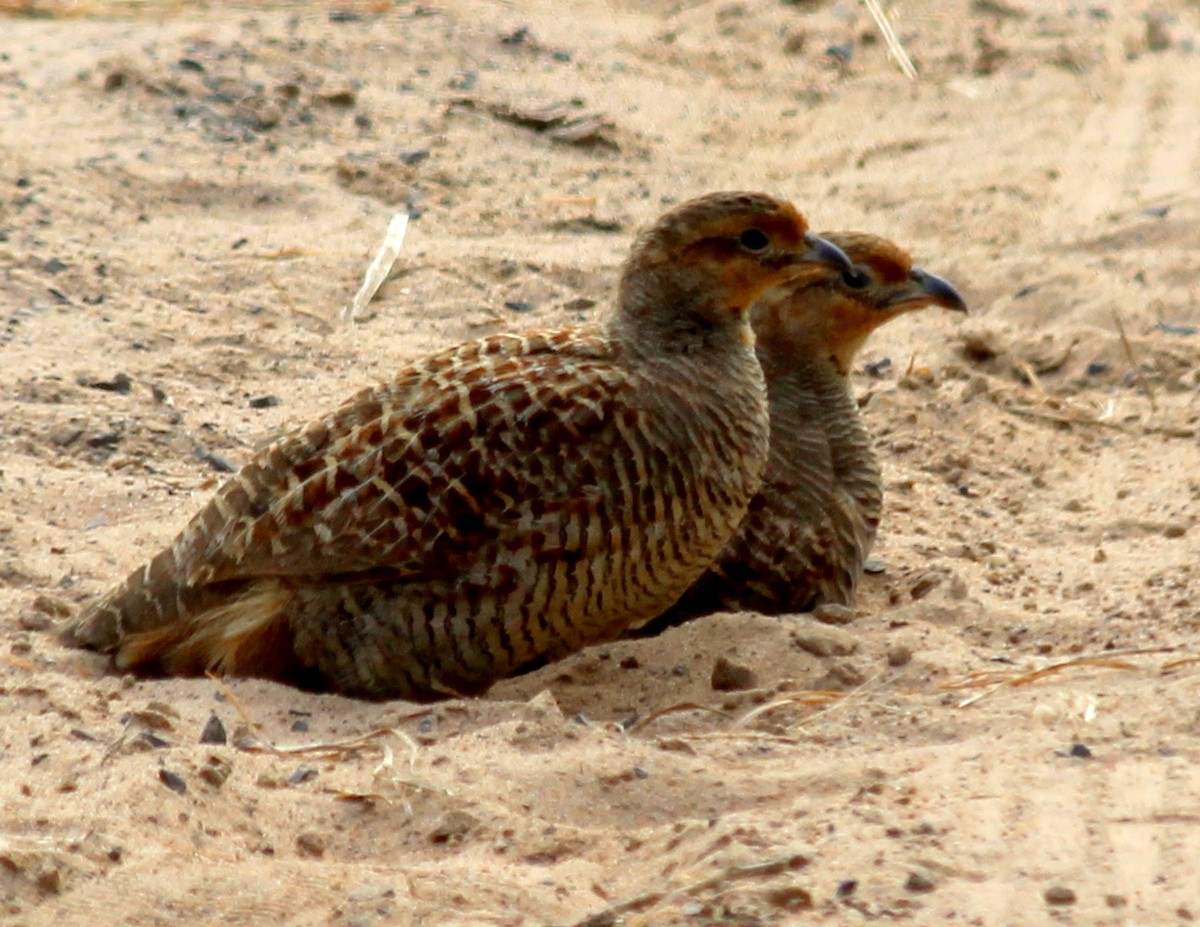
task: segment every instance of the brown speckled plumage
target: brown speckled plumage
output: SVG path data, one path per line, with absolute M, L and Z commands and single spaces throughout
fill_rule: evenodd
M 947 281 L 912 267 L 910 257 L 890 241 L 861 233 L 830 233 L 825 237 L 839 245 L 856 264 L 858 275 L 835 280 L 810 281 L 769 291 L 750 311 L 768 387 L 772 442 L 766 476 L 741 527 L 714 564 L 667 613 L 645 626 L 640 633 L 652 633 L 700 614 L 737 609 L 773 614 L 807 611 L 822 603 L 850 604 L 875 537 L 883 499 L 879 468 L 846 375 L 855 356 L 872 330 L 905 312 L 933 305 L 965 311 L 962 298 Z
M 757 296 L 780 281 L 837 277 L 848 264 L 837 249 L 807 235 L 803 218 L 791 206 L 760 194 L 716 194 L 679 206 L 639 235 L 624 270 L 615 309 L 603 326 L 497 337 L 462 344 L 415 362 L 382 386 L 361 392 L 332 414 L 261 452 L 220 489 L 167 549 L 67 627 L 68 641 L 112 653 L 118 668 L 172 674 L 224 673 L 265 677 L 365 697 L 427 698 L 480 691 L 524 665 L 613 637 L 661 612 L 700 574 L 732 534 L 761 480 L 769 440 L 765 390 L 745 312 Z

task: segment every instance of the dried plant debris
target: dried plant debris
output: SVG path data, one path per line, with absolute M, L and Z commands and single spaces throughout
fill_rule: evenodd
M 498 103 L 481 104 L 471 97 L 454 101 L 452 105 L 470 109 L 483 109 L 497 120 L 530 130 L 561 144 L 582 148 L 618 152 L 622 148 L 616 137 L 616 125 L 605 115 L 582 111 L 583 101 L 576 99 L 543 105 Z

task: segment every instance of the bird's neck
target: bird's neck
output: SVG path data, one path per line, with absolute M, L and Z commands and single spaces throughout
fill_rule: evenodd
M 744 312 L 729 304 L 721 288 L 685 268 L 665 266 L 627 267 L 620 282 L 617 307 L 609 321 L 609 336 L 633 352 L 647 356 L 664 357 L 702 353 L 714 360 L 724 353 L 741 359 L 753 344 L 753 335 Z
M 818 356 L 801 363 L 774 363 L 770 357 L 762 357 L 769 387 L 769 403 L 771 427 L 771 451 L 768 479 L 776 478 L 789 483 L 805 484 L 810 482 L 814 460 L 827 460 L 833 483 L 853 497 L 868 518 L 877 518 L 879 505 L 879 471 L 868 433 L 863 423 L 847 377 L 840 370 L 840 358 Z

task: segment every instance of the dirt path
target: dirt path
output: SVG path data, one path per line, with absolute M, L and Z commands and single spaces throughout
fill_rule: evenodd
M 904 919 L 915 924 L 1184 924 L 1200 916 L 1200 725 L 1198 505 L 1200 498 L 1200 12 L 1195 3 L 894 3 L 896 25 L 922 76 L 910 84 L 889 61 L 868 14 L 857 2 L 489 2 L 106 6 L 98 0 L 77 17 L 0 15 L 0 737 L 0 922 L 26 925 L 287 924 L 771 924 Z M 102 675 L 100 662 L 60 647 L 48 629 L 168 540 L 231 467 L 274 436 L 426 350 L 485 332 L 566 323 L 602 312 L 633 231 L 669 203 L 714 188 L 764 188 L 796 199 L 818 229 L 862 228 L 894 237 L 969 296 L 968 321 L 926 313 L 891 325 L 868 345 L 855 381 L 882 457 L 888 496 L 877 558 L 851 625 L 721 614 L 652 639 L 600 648 L 497 687 L 487 699 L 435 706 L 365 705 L 249 681 L 136 681 Z M 353 329 L 336 322 L 392 212 L 416 211 L 399 276 L 384 287 L 373 318 Z M 750 691 L 714 691 L 711 671 L 721 658 L 753 674 Z M 335 750 L 287 753 L 254 746 L 347 743 Z M 215 714 L 229 743 L 198 742 Z M 528 127 L 555 105 L 550 132 Z

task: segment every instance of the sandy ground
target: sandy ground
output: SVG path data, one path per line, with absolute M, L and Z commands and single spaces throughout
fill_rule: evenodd
M 834 923 L 1164 925 L 1200 918 L 1200 647 L 1198 344 L 1200 332 L 1200 7 L 1192 3 L 906 0 L 891 11 L 921 78 L 909 83 L 890 60 L 867 13 L 856 2 L 614 0 L 253 5 L 5 3 L 0 58 L 0 914 L 3 924 L 545 925 Z M 430 348 L 497 330 L 565 323 L 603 312 L 633 230 L 675 200 L 718 188 L 761 188 L 796 199 L 818 229 L 860 228 L 892 236 L 969 295 L 971 319 L 924 313 L 878 333 L 854 378 L 886 472 L 887 504 L 877 555 L 851 624 L 720 614 L 652 639 L 599 648 L 498 687 L 485 699 L 436 705 L 362 704 L 251 681 L 139 681 L 105 675 L 98 659 L 59 647 L 50 628 L 160 547 L 251 450 Z M 397 275 L 358 327 L 337 322 L 393 211 L 418 212 Z M 740 667 L 744 690 L 714 690 L 717 661 Z

